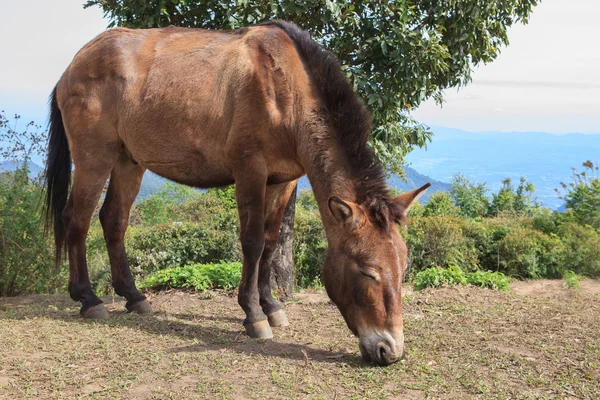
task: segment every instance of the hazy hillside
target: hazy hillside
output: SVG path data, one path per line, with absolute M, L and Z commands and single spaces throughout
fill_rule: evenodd
M 0 172 L 10 172 L 15 170 L 22 165 L 22 162 L 8 161 L 2 161 L 0 164 Z M 28 166 L 30 171 L 29 175 L 33 177 L 43 172 L 43 168 L 33 162 L 29 162 Z
M 432 179 L 419 173 L 411 168 L 405 167 L 406 181 L 396 176 L 389 178 L 388 182 L 391 186 L 401 191 L 409 190 L 420 187 L 429 182 L 432 186 L 420 200 L 426 202 L 430 195 L 438 191 L 447 191 L 451 188 L 449 184 Z M 148 196 L 158 191 L 167 180 L 151 172 L 146 172 L 143 181 L 138 200 Z M 299 184 L 299 189 L 310 189 L 310 184 L 306 176 L 300 179 Z
M 158 191 L 168 180 L 157 175 L 151 172 L 148 172 L 144 175 L 141 189 L 138 196 L 138 200 L 146 197 Z M 0 164 L 0 172 L 10 172 L 21 166 L 21 162 L 7 161 L 2 161 Z M 28 166 L 29 168 L 29 177 L 35 177 L 43 172 L 43 168 L 34 162 L 29 162 Z
M 437 181 L 419 173 L 410 167 L 405 168 L 406 182 L 398 177 L 393 177 L 388 180 L 389 184 L 399 190 L 404 191 L 416 188 L 421 186 L 428 182 L 433 185 L 422 198 L 421 201 L 426 201 L 432 193 L 439 191 L 449 191 L 450 185 L 446 183 Z M 140 191 L 137 198 L 138 201 L 157 192 L 168 180 L 149 171 L 145 173 Z M 13 171 L 17 168 L 18 163 L 8 161 L 0 162 L 0 171 Z M 37 176 L 44 169 L 35 163 L 29 162 L 30 176 Z M 302 177 L 299 183 L 299 190 L 311 188 L 307 178 Z
M 471 179 L 481 182 L 486 182 L 493 191 L 499 188 L 503 179 L 507 177 L 518 180 L 522 175 L 534 183 L 539 200 L 553 208 L 558 208 L 562 203 L 554 191 L 561 181 L 565 182 L 570 179 L 572 167 L 579 168 L 585 160 L 600 161 L 600 135 L 568 134 L 562 135 L 534 132 L 494 132 L 476 133 L 447 128 L 431 127 L 435 134 L 431 143 L 426 150 L 418 149 L 408 155 L 407 161 L 418 171 L 440 181 L 450 182 L 454 174 L 459 172 Z
M 486 182 L 491 191 L 497 191 L 503 179 L 509 177 L 516 181 L 522 176 L 534 183 L 538 199 L 549 207 L 558 208 L 563 204 L 553 189 L 560 187 L 560 183 L 569 181 L 573 167 L 579 168 L 584 161 L 589 160 L 600 162 L 600 135 L 569 134 L 559 135 L 536 132 L 491 132 L 477 133 L 439 127 L 431 127 L 435 134 L 432 142 L 426 150 L 418 149 L 409 154 L 406 160 L 411 167 L 405 168 L 407 182 L 395 176 L 389 179 L 389 184 L 402 191 L 416 188 L 428 182 L 433 183 L 423 200 L 427 199 L 433 192 L 450 190 L 449 182 L 456 173 L 463 173 L 467 178 L 480 182 Z M 160 189 L 167 180 L 147 171 L 137 200 L 144 198 Z M 16 163 L 2 162 L 0 168 L 6 170 L 14 170 Z M 30 168 L 34 176 L 43 169 L 32 162 Z M 300 182 L 300 189 L 311 187 L 305 176 Z
M 467 178 L 480 182 L 485 182 L 492 191 L 498 190 L 504 178 L 509 177 L 516 182 L 523 176 L 535 184 L 537 198 L 546 205 L 555 209 L 561 207 L 563 202 L 557 197 L 554 189 L 560 187 L 560 182 L 569 182 L 573 167 L 579 168 L 584 161 L 589 160 L 600 163 L 600 135 L 569 134 L 559 135 L 536 132 L 491 132 L 477 133 L 439 127 L 431 127 L 435 134 L 432 142 L 426 150 L 418 149 L 409 154 L 406 160 L 411 167 L 405 168 L 406 181 L 394 176 L 387 181 L 391 186 L 403 191 L 414 189 L 428 182 L 432 183 L 432 187 L 422 199 L 426 201 L 433 192 L 449 190 L 451 180 L 456 173 L 463 173 Z M 138 201 L 158 191 L 167 180 L 147 171 L 144 178 Z M 4 161 L 0 163 L 0 170 L 15 170 L 17 163 Z M 36 175 L 43 170 L 38 164 L 30 163 L 31 175 Z M 305 176 L 300 181 L 300 189 L 311 187 Z
M 388 179 L 388 184 L 400 191 L 405 191 L 417 188 L 422 186 L 428 182 L 432 184 L 431 188 L 421 197 L 420 202 L 426 202 L 431 194 L 440 191 L 450 191 L 450 184 L 432 179 L 429 177 L 421 174 L 415 170 L 409 167 L 405 167 L 405 173 L 406 181 L 399 177 L 395 176 Z M 306 176 L 300 179 L 299 184 L 299 190 L 310 189 L 310 184 Z

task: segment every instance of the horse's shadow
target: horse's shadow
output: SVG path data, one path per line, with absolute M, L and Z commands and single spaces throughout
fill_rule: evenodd
M 8 312 L 1 318 L 5 319 L 19 319 L 35 317 L 41 317 L 53 319 L 75 324 L 97 324 L 116 327 L 123 327 L 140 330 L 155 335 L 170 336 L 187 339 L 195 339 L 197 344 L 173 347 L 170 352 L 232 351 L 242 354 L 284 358 L 308 363 L 312 361 L 332 363 L 344 363 L 359 367 L 370 366 L 361 360 L 359 356 L 343 352 L 330 351 L 304 344 L 286 342 L 277 340 L 278 331 L 286 328 L 274 328 L 275 340 L 257 340 L 247 337 L 241 328 L 243 320 L 224 315 L 211 315 L 157 312 L 145 315 L 131 314 L 124 311 L 111 311 L 110 318 L 102 320 L 87 321 L 83 319 L 74 311 L 74 307 L 64 305 L 60 308 L 51 303 L 50 309 L 46 309 L 32 305 L 21 312 L 10 313 L 11 302 L 4 302 L 4 310 Z M 230 328 L 235 323 L 240 329 Z

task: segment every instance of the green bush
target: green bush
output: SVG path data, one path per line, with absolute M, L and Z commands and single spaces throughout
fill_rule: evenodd
M 452 266 L 448 268 L 433 267 L 420 272 L 416 276 L 414 282 L 414 290 L 422 290 L 428 287 L 437 287 L 443 284 L 448 285 L 461 285 L 470 284 L 476 286 L 487 287 L 495 290 L 508 291 L 509 287 L 508 285 L 510 278 L 499 272 L 485 271 L 478 271 L 466 273 L 457 266 Z
M 114 293 L 112 285 L 111 273 L 111 269 L 108 255 L 103 232 L 99 219 L 93 218 L 86 240 L 86 247 L 88 271 L 92 288 L 97 295 L 109 295 Z
M 567 270 L 563 274 L 563 278 L 565 282 L 565 286 L 569 289 L 574 290 L 580 290 L 579 277 L 575 272 Z
M 587 161 L 582 164 L 583 169 L 580 172 L 573 168 L 573 175 L 570 184 L 561 183 L 562 188 L 567 192 L 560 197 L 565 201 L 566 208 L 577 222 L 583 225 L 589 225 L 600 230 L 600 166 L 591 161 Z
M 242 258 L 239 240 L 239 225 L 233 187 L 213 189 L 203 193 L 177 185 L 170 185 L 166 188 L 177 194 L 175 200 L 163 199 L 167 192 L 161 192 L 146 199 L 139 207 L 142 224 L 130 227 L 126 236 L 126 247 L 131 267 L 136 275 L 141 276 L 161 269 L 179 267 L 200 263 L 227 262 L 240 261 Z M 149 215 L 159 216 L 161 221 L 168 216 L 168 221 L 152 224 Z M 160 204 L 163 210 L 152 214 L 148 214 L 153 207 Z
M 569 222 L 561 225 L 558 229 L 558 233 L 563 246 L 563 255 L 561 259 L 561 266 L 563 270 L 569 270 L 578 274 L 594 278 L 600 278 L 600 232 L 590 228 L 589 226 L 584 226 L 573 222 Z
M 175 268 L 169 268 L 154 272 L 142 280 L 139 285 L 141 288 L 164 289 L 170 288 L 185 289 L 193 289 L 201 292 L 212 289 L 220 289 L 231 290 L 239 285 L 241 278 L 241 263 L 237 262 L 226 263 L 225 262 L 214 264 L 196 264 Z
M 509 291 L 509 284 L 510 278 L 500 272 L 488 271 L 477 271 L 468 273 L 466 279 L 467 283 L 476 286 L 485 287 L 496 290 L 503 291 Z
M 24 164 L 15 171 L 0 173 L 0 296 L 14 296 L 34 292 L 56 292 L 62 290 L 67 283 L 64 265 L 54 266 L 54 243 L 44 235 L 43 223 L 38 207 L 43 191 L 40 179 L 29 179 L 27 165 Z
M 452 198 L 449 193 L 445 192 L 436 192 L 430 196 L 429 200 L 423 207 L 423 211 L 422 215 L 426 217 L 438 216 L 443 217 L 455 217 L 459 215 L 459 209 L 455 206 Z
M 166 223 L 173 221 L 176 217 L 176 210 L 178 205 L 182 204 L 195 199 L 203 194 L 189 187 L 173 183 L 165 183 L 165 185 L 157 192 L 141 201 L 137 206 L 137 214 L 141 219 L 143 224 L 148 225 L 152 225 Z
M 457 265 L 466 270 L 477 270 L 477 253 L 471 242 L 464 236 L 461 224 L 461 219 L 456 217 L 423 217 L 413 219 L 404 236 L 409 250 L 409 273 L 419 272 L 431 267 L 440 267 L 445 268 L 453 265 Z
M 501 271 L 510 276 L 524 279 L 548 277 L 553 278 L 558 278 L 562 275 L 564 248 L 563 244 L 558 237 L 543 234 L 542 232 L 526 228 L 521 228 L 508 233 L 507 236 L 500 240 L 498 244 L 498 263 Z
M 137 227 L 128 232 L 126 246 L 132 270 L 137 276 L 168 268 L 181 267 L 197 263 L 207 263 L 223 261 L 229 262 L 241 260 L 241 252 L 237 232 L 230 229 L 221 229 L 218 222 L 219 218 L 212 220 L 206 220 L 199 222 L 177 222 L 149 227 Z
M 466 177 L 460 174 L 456 174 L 453 178 L 451 186 L 450 194 L 462 217 L 469 218 L 475 218 L 484 217 L 488 215 L 490 205 L 490 201 L 487 195 L 488 190 L 485 183 L 477 183 L 469 181 Z
M 452 285 L 462 284 L 461 285 L 466 284 L 466 277 L 464 272 L 457 266 L 451 266 L 447 268 L 432 267 L 418 273 L 415 278 L 414 283 L 414 290 L 421 290 L 430 287 L 437 287 L 443 284 Z
M 301 206 L 302 202 L 297 205 L 294 226 L 293 253 L 296 274 L 296 286 L 303 287 L 318 287 L 322 286 L 321 277 L 321 269 L 324 262 L 328 244 L 321 219 L 317 210 L 313 208 L 307 209 Z M 303 195 L 299 197 L 302 199 Z

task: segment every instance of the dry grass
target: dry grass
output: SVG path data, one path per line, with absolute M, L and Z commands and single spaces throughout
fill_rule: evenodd
M 447 288 L 407 294 L 404 307 L 407 353 L 404 361 L 383 369 L 360 362 L 356 339 L 351 336 L 337 310 L 330 305 L 322 294 L 302 294 L 298 301 L 285 305 L 291 327 L 276 329 L 276 340 L 265 342 L 248 339 L 241 331 L 242 313 L 233 297 L 220 294 L 211 299 L 183 292 L 160 293 L 151 299 L 157 313 L 145 316 L 125 314 L 122 301 L 107 300 L 112 317 L 105 321 L 84 321 L 78 315 L 77 305 L 64 296 L 34 296 L 0 299 L 0 398 L 126 398 L 130 399 L 245 398 L 508 398 L 600 398 L 600 282 L 583 280 L 580 292 L 569 291 L 559 282 L 547 282 L 537 289 L 518 282 L 510 294 L 470 287 Z

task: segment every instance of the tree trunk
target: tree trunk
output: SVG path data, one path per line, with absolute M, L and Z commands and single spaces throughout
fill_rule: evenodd
M 294 299 L 294 281 L 293 242 L 293 231 L 296 203 L 297 185 L 290 198 L 286 207 L 280 229 L 280 233 L 276 249 L 270 261 L 270 266 L 271 270 L 270 281 L 272 291 L 277 298 L 284 301 Z

